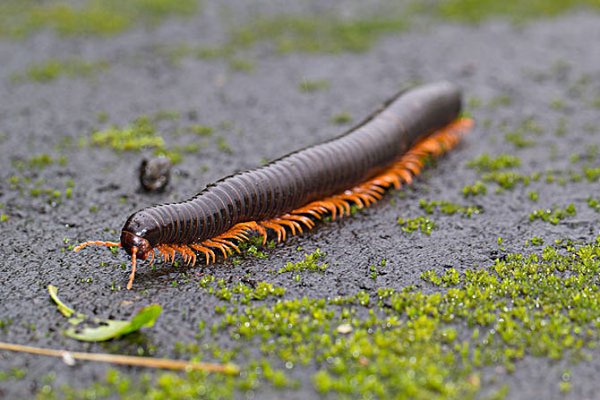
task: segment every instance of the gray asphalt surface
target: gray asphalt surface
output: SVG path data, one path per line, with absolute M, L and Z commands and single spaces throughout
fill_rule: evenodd
M 534 182 L 529 187 L 471 199 L 486 212 L 470 219 L 439 216 L 439 228 L 431 236 L 400 234 L 396 218 L 422 215 L 417 203 L 421 197 L 466 203 L 460 189 L 476 180 L 476 173 L 464 163 L 482 153 L 514 153 L 522 159 L 521 173 L 568 168 L 571 154 L 584 154 L 590 144 L 600 145 L 600 135 L 585 128 L 598 123 L 598 112 L 588 101 L 600 93 L 600 16 L 580 13 L 518 27 L 497 20 L 473 27 L 443 23 L 384 37 L 367 53 L 330 55 L 275 54 L 265 45 L 249 51 L 257 65 L 251 73 L 232 71 L 225 61 L 184 57 L 176 66 L 155 54 L 156 45 L 185 43 L 210 44 L 223 39 L 224 29 L 217 21 L 218 9 L 209 5 L 199 17 L 189 21 L 169 20 L 155 30 L 137 29 L 111 39 L 61 39 L 45 33 L 20 42 L 0 41 L 0 202 L 9 221 L 0 223 L 0 320 L 14 322 L 0 332 L 0 341 L 93 352 L 111 351 L 135 354 L 139 346 L 154 345 L 157 356 L 173 356 L 174 342 L 191 342 L 200 320 L 212 321 L 217 300 L 196 286 L 202 270 L 233 282 L 247 275 L 287 288 L 286 298 L 350 294 L 379 287 L 422 286 L 421 272 L 449 265 L 460 270 L 487 265 L 498 256 L 497 237 L 502 236 L 507 251 L 521 251 L 525 240 L 540 235 L 548 242 L 564 237 L 590 242 L 598 233 L 600 216 L 584 204 L 589 195 L 598 195 L 598 188 L 582 181 L 565 187 Z M 479 99 L 484 106 L 499 96 L 509 96 L 510 105 L 468 108 L 479 124 L 462 145 L 426 172 L 404 196 L 395 191 L 373 207 L 344 220 L 323 224 L 317 229 L 267 250 L 268 259 L 244 258 L 238 266 L 224 261 L 208 268 L 180 269 L 159 265 L 155 270 L 140 268 L 132 291 L 124 290 L 129 273 L 120 265 L 130 263 L 124 252 L 114 256 L 106 249 L 90 249 L 77 254 L 66 250 L 67 245 L 90 239 L 115 240 L 127 216 L 141 207 L 185 199 L 217 179 L 337 135 L 349 126 L 337 126 L 330 122 L 332 115 L 347 111 L 357 122 L 408 82 L 442 80 L 456 81 L 464 90 L 466 99 Z M 88 137 L 95 128 L 108 126 L 97 122 L 97 113 L 106 112 L 110 124 L 125 125 L 142 114 L 150 114 L 170 109 L 181 113 L 180 125 L 196 123 L 215 127 L 215 135 L 224 136 L 234 152 L 222 152 L 213 141 L 179 163 L 166 193 L 150 195 L 139 192 L 136 169 L 143 155 L 77 145 L 79 137 Z M 499 373 L 496 383 L 510 385 L 510 398 L 597 398 L 598 351 L 589 351 L 592 359 L 572 365 L 566 360 L 557 362 L 526 357 L 513 374 Z M 144 331 L 142 344 L 130 339 L 108 344 L 84 344 L 62 336 L 65 322 L 47 296 L 47 284 L 59 286 L 61 297 L 79 311 L 107 318 L 127 319 L 142 306 L 158 302 L 165 309 L 155 328 Z M 65 383 L 82 388 L 103 377 L 108 366 L 88 363 L 70 367 L 55 359 L 1 352 L 0 369 L 26 368 L 26 378 L 0 382 L 0 398 L 25 398 L 41 389 L 40 377 L 50 370 L 56 373 L 55 387 Z M 61 78 L 48 84 L 11 82 L 10 75 L 35 61 L 73 56 L 109 60 L 110 68 L 93 78 Z M 324 251 L 330 267 L 324 275 L 306 276 L 301 285 L 284 276 L 268 272 L 317 249 Z M 68 179 L 74 180 L 73 197 L 52 206 L 45 196 L 34 197 L 10 187 L 9 178 L 17 174 L 64 192 Z M 503 139 L 502 125 L 515 128 L 527 117 L 533 117 L 546 133 L 535 138 L 537 145 L 517 150 Z M 577 217 L 557 226 L 527 221 L 532 209 L 573 202 L 578 207 Z M 18 172 L 14 163 L 40 153 L 68 156 L 65 165 L 56 163 L 38 171 Z M 310 384 L 311 367 L 296 373 L 303 385 L 290 397 L 316 396 Z M 329 89 L 306 94 L 297 89 L 301 80 L 329 80 Z M 385 258 L 392 267 L 375 282 L 368 278 L 368 266 Z M 177 122 L 161 122 L 167 140 L 181 144 L 195 137 L 171 133 Z M 561 394 L 556 383 L 566 367 L 572 371 L 572 392 Z M 537 190 L 541 197 L 535 207 L 526 201 L 528 190 Z M 562 119 L 567 121 L 566 136 L 552 134 Z M 282 393 L 266 391 L 256 397 L 279 397 Z M 73 138 L 74 147 L 64 147 L 65 137 Z M 551 105 L 554 98 L 563 102 L 559 110 Z M 576 86 L 587 75 L 589 84 Z

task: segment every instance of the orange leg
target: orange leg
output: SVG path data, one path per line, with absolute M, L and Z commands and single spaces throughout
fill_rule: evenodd
M 216 259 L 216 256 L 214 252 L 209 248 L 201 245 L 202 244 L 190 244 L 189 246 L 193 249 L 200 252 L 204 254 L 206 261 L 206 265 L 208 265 L 211 261 L 211 259 L 214 263 Z
M 327 211 L 324 207 L 316 205 L 313 204 L 315 203 L 309 203 L 308 205 L 290 212 L 291 213 L 295 215 L 309 214 L 315 218 L 320 220 Z
M 186 265 L 195 265 L 196 261 L 196 255 L 189 246 L 185 245 L 171 245 L 172 247 L 181 253 L 184 261 Z
M 276 218 L 272 220 L 273 222 L 283 226 L 286 226 L 290 228 L 292 232 L 292 235 L 296 235 L 296 233 L 297 229 L 301 234 L 303 232 L 301 226 L 298 222 L 281 218 Z
M 243 228 L 248 231 L 255 231 L 259 233 L 263 238 L 263 240 L 262 245 L 266 244 L 267 238 L 267 232 L 265 228 L 261 225 L 255 221 L 252 221 L 248 222 L 240 223 L 234 226 L 234 228 L 237 227 Z
M 165 244 L 163 244 L 156 246 L 156 247 L 163 257 L 165 263 L 168 262 L 173 262 L 175 257 L 176 253 L 175 249 L 169 245 Z
M 276 233 L 278 242 L 284 241 L 286 238 L 286 232 L 284 227 L 276 223 L 275 223 L 268 221 L 260 221 L 260 225 L 266 228 L 274 230 Z
M 349 201 L 355 203 L 359 208 L 363 208 L 365 207 L 365 203 L 363 202 L 362 198 L 352 191 L 347 191 L 343 194 L 339 195 L 339 198 L 345 201 Z
M 202 245 L 220 250 L 225 258 L 229 255 L 228 251 L 229 251 L 228 247 L 222 243 L 212 240 L 207 240 L 203 242 L 202 241 Z
M 316 201 L 308 205 L 313 205 L 313 207 L 319 207 L 323 208 L 327 212 L 331 214 L 332 221 L 333 219 L 334 221 L 337 216 L 337 209 L 336 205 L 326 199 L 321 201 Z
M 314 227 L 316 225 L 315 224 L 310 218 L 300 215 L 284 214 L 281 218 L 285 219 L 292 220 L 302 223 L 308 228 L 310 229 Z
M 211 240 L 221 243 L 225 246 L 230 254 L 234 253 L 232 249 L 239 253 L 240 251 L 239 247 L 234 243 L 228 240 L 218 237 Z

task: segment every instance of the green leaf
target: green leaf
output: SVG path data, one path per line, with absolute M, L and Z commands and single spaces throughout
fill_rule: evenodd
M 75 313 L 75 311 L 66 305 L 59 299 L 57 294 L 58 290 L 58 288 L 52 285 L 48 285 L 48 291 L 51 298 L 56 304 L 58 309 L 64 316 L 69 318 L 70 317 Z
M 56 304 L 58 309 L 65 317 L 69 318 L 68 322 L 74 326 L 64 331 L 66 335 L 72 338 L 83 341 L 104 341 L 119 337 L 139 330 L 145 327 L 152 327 L 162 311 L 162 307 L 157 304 L 150 305 L 143 308 L 129 321 L 115 320 L 106 320 L 95 318 L 91 318 L 84 314 L 78 313 L 74 310 L 63 303 L 58 297 L 58 288 L 52 285 L 48 285 L 48 291 L 51 298 Z M 94 326 L 79 327 L 83 322 L 93 324 Z
M 75 327 L 70 328 L 64 333 L 68 336 L 77 340 L 94 342 L 97 341 L 104 341 L 119 337 L 139 330 L 144 327 L 149 327 L 153 326 L 156 320 L 160 315 L 162 311 L 162 307 L 156 303 L 143 308 L 129 321 L 113 320 L 107 320 L 93 319 L 98 326 L 94 327 L 86 327 L 82 329 Z

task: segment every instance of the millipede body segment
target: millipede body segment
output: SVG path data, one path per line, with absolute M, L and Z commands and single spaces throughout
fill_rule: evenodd
M 268 231 L 274 231 L 278 241 L 285 240 L 287 233 L 295 234 L 311 228 L 325 215 L 336 217 L 350 214 L 350 207 L 353 203 L 360 208 L 368 206 L 380 199 L 388 188 L 411 183 L 414 176 L 420 172 L 427 158 L 438 156 L 451 149 L 472 126 L 472 120 L 460 117 L 461 105 L 461 93 L 458 87 L 448 82 L 440 82 L 419 87 L 400 93 L 361 123 L 337 138 L 291 153 L 257 169 L 234 174 L 209 185 L 191 199 L 178 203 L 148 207 L 132 214 L 127 220 L 121 232 L 120 242 L 88 241 L 76 247 L 76 251 L 89 245 L 115 246 L 122 247 L 132 258 L 132 270 L 127 288 L 131 288 L 135 274 L 137 259 L 154 259 L 156 249 L 166 261 L 173 260 L 178 252 L 187 264 L 195 264 L 199 253 L 203 255 L 207 264 L 215 261 L 219 253 L 226 257 L 234 251 L 239 251 L 236 243 L 247 240 L 251 232 L 258 232 L 266 242 Z

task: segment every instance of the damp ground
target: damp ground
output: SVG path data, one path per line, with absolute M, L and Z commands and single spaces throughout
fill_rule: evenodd
M 120 396 L 166 398 L 338 398 L 594 398 L 597 391 L 599 309 L 598 283 L 600 202 L 599 61 L 600 15 L 579 8 L 534 20 L 502 16 L 456 19 L 455 2 L 443 2 L 439 13 L 408 5 L 404 9 L 348 2 L 343 8 L 316 1 L 290 6 L 284 1 L 258 6 L 234 1 L 221 4 L 182 2 L 181 8 L 171 9 L 168 1 L 138 2 L 136 7 L 155 4 L 138 25 L 129 13 L 143 11 L 93 8 L 73 14 L 88 21 L 87 29 L 75 24 L 68 7 L 18 14 L 30 23 L 27 29 L 0 30 L 0 151 L 0 341 L 69 350 L 236 363 L 242 371 L 238 377 L 157 371 L 84 362 L 71 367 L 61 360 L 0 351 L 0 397 L 115 398 Z M 279 244 L 247 243 L 241 254 L 208 266 L 141 265 L 132 290 L 126 290 L 129 260 L 125 253 L 94 247 L 75 254 L 72 246 L 84 240 L 116 240 L 127 216 L 143 207 L 186 199 L 221 177 L 256 167 L 295 150 L 336 136 L 361 120 L 402 87 L 440 80 L 451 80 L 463 88 L 465 110 L 478 124 L 460 146 L 428 167 L 412 186 L 390 192 L 382 201 L 345 219 L 319 223 L 317 228 Z M 60 298 L 79 311 L 102 318 L 127 319 L 144 306 L 157 302 L 164 310 L 155 326 L 124 338 L 96 344 L 78 342 L 62 335 L 68 324 L 48 297 L 48 284 L 58 286 Z M 138 168 L 143 158 L 165 155 L 175 162 L 167 191 L 150 195 L 139 189 Z M 109 17 L 113 24 L 92 24 Z

